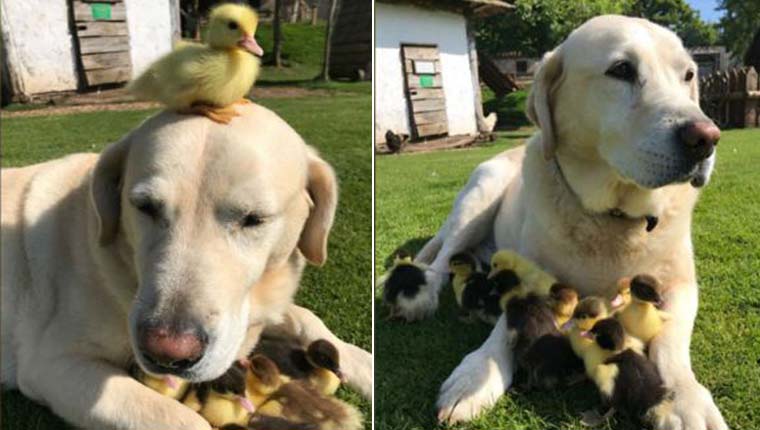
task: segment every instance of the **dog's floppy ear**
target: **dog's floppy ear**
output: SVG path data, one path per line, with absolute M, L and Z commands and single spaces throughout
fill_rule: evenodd
M 121 183 L 124 166 L 128 152 L 129 144 L 128 136 L 121 140 L 108 146 L 102 153 L 93 171 L 90 184 L 90 196 L 97 217 L 99 242 L 101 246 L 105 246 L 113 242 L 118 232 L 121 212 Z
M 307 191 L 313 203 L 299 240 L 298 247 L 307 260 L 314 265 L 321 266 L 327 258 L 327 241 L 333 223 L 338 197 L 337 181 L 333 169 L 313 150 L 309 147 L 308 158 Z
M 534 124 L 540 128 L 543 145 L 544 155 L 546 159 L 551 159 L 554 155 L 557 145 L 552 116 L 552 103 L 551 96 L 558 86 L 562 72 L 562 60 L 559 48 L 545 54 L 536 72 L 535 77 L 527 103 L 527 114 L 529 118 Z

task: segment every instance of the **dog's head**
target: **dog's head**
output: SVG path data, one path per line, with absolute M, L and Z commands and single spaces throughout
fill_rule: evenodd
M 234 360 L 250 324 L 261 323 L 279 316 L 294 296 L 296 282 L 279 283 L 274 289 L 270 278 L 289 269 L 297 273 L 301 266 L 301 255 L 318 266 L 326 260 L 326 245 L 337 202 L 337 187 L 333 171 L 283 120 L 264 108 L 255 105 L 239 109 L 244 114 L 227 125 L 220 125 L 203 118 L 162 113 L 146 121 L 142 126 L 104 151 L 93 173 L 91 188 L 93 205 L 98 218 L 100 246 L 114 246 L 133 267 L 138 281 L 137 294 L 129 314 L 129 331 L 137 362 L 151 373 L 172 373 L 194 381 L 213 379 L 223 373 Z
M 600 160 L 614 170 L 621 180 L 648 190 L 676 183 L 690 182 L 697 187 L 703 186 L 709 179 L 714 161 L 714 149 L 721 132 L 699 108 L 697 67 L 676 35 L 667 29 L 642 19 L 617 16 L 602 16 L 590 20 L 577 29 L 555 50 L 546 54 L 537 72 L 528 103 L 528 115 L 541 129 L 545 157 L 551 158 L 559 151 L 566 151 L 582 158 Z

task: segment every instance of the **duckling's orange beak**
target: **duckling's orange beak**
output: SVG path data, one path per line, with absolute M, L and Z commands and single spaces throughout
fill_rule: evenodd
M 249 52 L 259 57 L 263 56 L 264 52 L 260 45 L 257 42 L 253 35 L 246 35 L 238 41 L 238 45 Z

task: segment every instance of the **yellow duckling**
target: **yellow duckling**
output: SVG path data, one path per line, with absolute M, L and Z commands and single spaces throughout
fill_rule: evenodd
M 203 115 L 217 122 L 228 123 L 237 113 L 232 104 L 249 102 L 244 97 L 250 90 L 258 75 L 263 51 L 254 38 L 259 18 L 253 9 L 239 4 L 224 4 L 214 8 L 209 16 L 208 39 L 206 44 L 184 42 L 177 45 L 173 51 L 154 62 L 142 75 L 129 84 L 128 90 L 139 98 L 161 102 L 169 109 L 185 114 Z
M 495 276 L 498 272 L 506 270 L 511 270 L 515 272 L 526 289 L 526 292 L 533 293 L 543 296 L 548 296 L 551 286 L 557 283 L 557 279 L 534 263 L 515 252 L 510 250 L 502 250 L 495 253 L 491 259 L 491 271 L 488 278 Z
M 584 358 L 584 351 L 591 347 L 593 341 L 581 335 L 590 330 L 598 320 L 607 318 L 608 312 L 604 301 L 602 298 L 594 296 L 584 297 L 577 305 L 571 320 L 562 327 L 567 331 L 567 335 L 569 339 L 574 353 L 578 356 Z
M 472 322 L 475 315 L 484 309 L 484 304 L 489 292 L 489 285 L 488 280 L 485 274 L 478 271 L 478 264 L 476 259 L 469 253 L 458 253 L 451 257 L 449 264 L 449 269 L 453 276 L 451 282 L 456 301 L 461 310 L 461 315 L 460 319 L 467 322 Z
M 306 358 L 312 369 L 309 376 L 309 380 L 315 388 L 325 395 L 331 395 L 335 393 L 343 380 L 343 376 L 340 370 L 340 365 L 339 354 L 335 346 L 327 340 L 321 339 L 311 343 L 308 347 L 306 353 Z
M 573 288 L 567 285 L 560 283 L 555 283 L 550 289 L 549 295 L 547 299 L 547 304 L 553 312 L 556 324 L 558 328 L 563 327 L 572 317 L 579 300 L 577 291 Z
M 659 309 L 662 304 L 660 292 L 662 288 L 657 279 L 649 275 L 637 275 L 630 282 L 630 292 L 631 296 L 630 303 L 621 310 L 616 316 L 628 334 L 637 338 L 647 344 L 661 331 L 663 323 L 670 318 L 669 314 Z
M 629 416 L 649 424 L 659 424 L 656 428 L 672 428 L 661 424 L 667 422 L 672 407 L 671 398 L 655 365 L 643 355 L 643 345 L 638 341 L 627 336 L 621 324 L 615 318 L 607 318 L 596 323 L 586 335 L 593 340 L 592 355 L 599 360 L 587 374 L 597 386 L 604 402 L 610 409 L 603 417 L 595 413 L 584 413 L 584 423 L 592 426 L 599 424 L 617 410 L 625 411 Z
M 248 424 L 251 414 L 255 411 L 255 407 L 246 395 L 246 371 L 236 362 L 225 374 L 215 380 L 197 384 L 182 403 L 201 414 L 213 427 L 220 427 L 233 424 L 244 426 Z
M 145 372 L 136 364 L 129 370 L 134 378 L 144 385 L 165 396 L 178 400 L 184 396 L 190 385 L 188 381 L 173 375 L 152 375 Z
M 245 378 L 246 395 L 253 405 L 255 409 L 268 400 L 270 396 L 280 388 L 285 383 L 289 382 L 289 378 L 284 377 L 281 373 L 277 365 L 269 358 L 261 354 L 256 354 L 250 358 Z
M 616 295 L 608 302 L 609 308 L 612 314 L 615 314 L 623 309 L 630 303 L 631 299 L 630 284 L 631 278 L 625 277 L 619 280 L 617 284 L 618 289 Z

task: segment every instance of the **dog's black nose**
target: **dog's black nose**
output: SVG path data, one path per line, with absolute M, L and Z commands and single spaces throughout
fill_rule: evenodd
M 689 156 L 698 162 L 711 156 L 720 138 L 720 131 L 713 121 L 691 121 L 684 124 L 678 129 L 677 134 L 680 143 L 684 145 Z
M 138 329 L 138 337 L 141 352 L 146 359 L 156 366 L 168 372 L 182 371 L 191 367 L 203 356 L 207 342 L 207 336 L 203 330 L 196 325 L 189 325 L 191 328 L 175 328 L 168 325 L 154 324 L 143 324 Z

